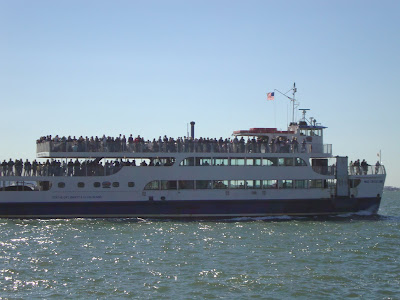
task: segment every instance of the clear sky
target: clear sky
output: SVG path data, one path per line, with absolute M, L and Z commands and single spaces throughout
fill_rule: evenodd
M 183 1 L 86 1 L 0 0 L 0 98 L 1 104 L 0 159 L 35 158 L 36 138 L 43 135 L 110 136 L 137 134 L 149 139 L 163 135 L 177 137 L 186 135 L 188 122 L 196 121 L 196 137 L 229 137 L 233 131 L 253 127 L 277 127 L 284 130 L 287 124 L 289 100 L 277 94 L 274 102 L 266 101 L 266 93 L 278 89 L 285 92 L 296 82 L 300 107 L 311 108 L 310 115 L 329 128 L 325 132 L 325 143 L 332 144 L 334 155 L 346 155 L 352 160 L 359 158 L 375 164 L 379 150 L 388 173 L 386 185 L 400 186 L 400 98 L 399 94 L 400 64 L 400 1 L 252 1 L 187 0 Z

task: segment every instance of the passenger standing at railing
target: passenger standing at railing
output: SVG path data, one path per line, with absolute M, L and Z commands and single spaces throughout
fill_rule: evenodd
M 362 160 L 361 165 L 363 172 L 364 175 L 367 175 L 368 171 L 368 164 L 365 160 L 364 158 L 363 161 Z
M 36 158 L 32 163 L 32 176 L 36 176 L 37 174 L 38 162 L 37 164 Z
M 377 161 L 375 165 L 375 174 L 378 174 L 379 172 L 380 166 L 381 166 L 379 161 Z

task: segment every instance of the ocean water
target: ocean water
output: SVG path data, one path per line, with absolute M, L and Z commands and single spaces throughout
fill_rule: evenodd
M 194 221 L 123 219 L 92 219 L 16 220 L 0 219 L 0 299 L 63 299 L 67 298 L 108 299 L 156 298 L 161 299 L 240 299 L 279 299 L 288 298 L 311 299 L 363 298 L 370 299 L 400 299 L 400 192 L 385 192 L 378 216 L 350 215 L 320 219 L 306 218 L 288 218 L 233 219 L 214 221 Z

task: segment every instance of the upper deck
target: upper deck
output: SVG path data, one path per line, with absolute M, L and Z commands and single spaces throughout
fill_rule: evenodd
M 184 138 L 147 141 L 140 138 L 127 142 L 122 139 L 105 138 L 107 139 L 90 138 L 70 139 L 56 139 L 42 140 L 37 142 L 37 158 L 75 158 L 118 157 L 122 158 L 172 155 L 170 153 L 177 153 L 181 154 L 190 153 L 212 153 L 216 156 L 220 154 L 243 154 L 272 153 L 285 153 L 289 155 L 292 153 L 302 153 L 315 157 L 332 157 L 332 145 L 324 145 L 315 139 L 311 139 L 306 136 L 299 137 L 294 139 L 292 133 L 290 139 L 290 135 L 282 132 L 276 133 L 268 139 L 266 135 L 252 135 L 248 134 L 246 139 L 235 132 L 236 136 L 232 139 L 190 139 Z

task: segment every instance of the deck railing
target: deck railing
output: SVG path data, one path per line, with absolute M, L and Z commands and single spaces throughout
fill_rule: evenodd
M 160 152 L 163 153 L 227 153 L 315 153 L 332 154 L 332 144 L 313 144 L 297 145 L 287 144 L 283 145 L 253 142 L 241 143 L 226 142 L 220 143 L 212 141 L 208 142 L 200 142 L 192 141 L 187 143 L 169 142 L 141 142 L 130 144 L 107 144 L 102 142 L 96 143 L 91 143 L 90 141 L 74 142 L 62 142 L 46 141 L 37 143 L 37 153 L 80 153 L 84 152 L 129 153 L 147 153 L 151 152 L 156 153 Z

